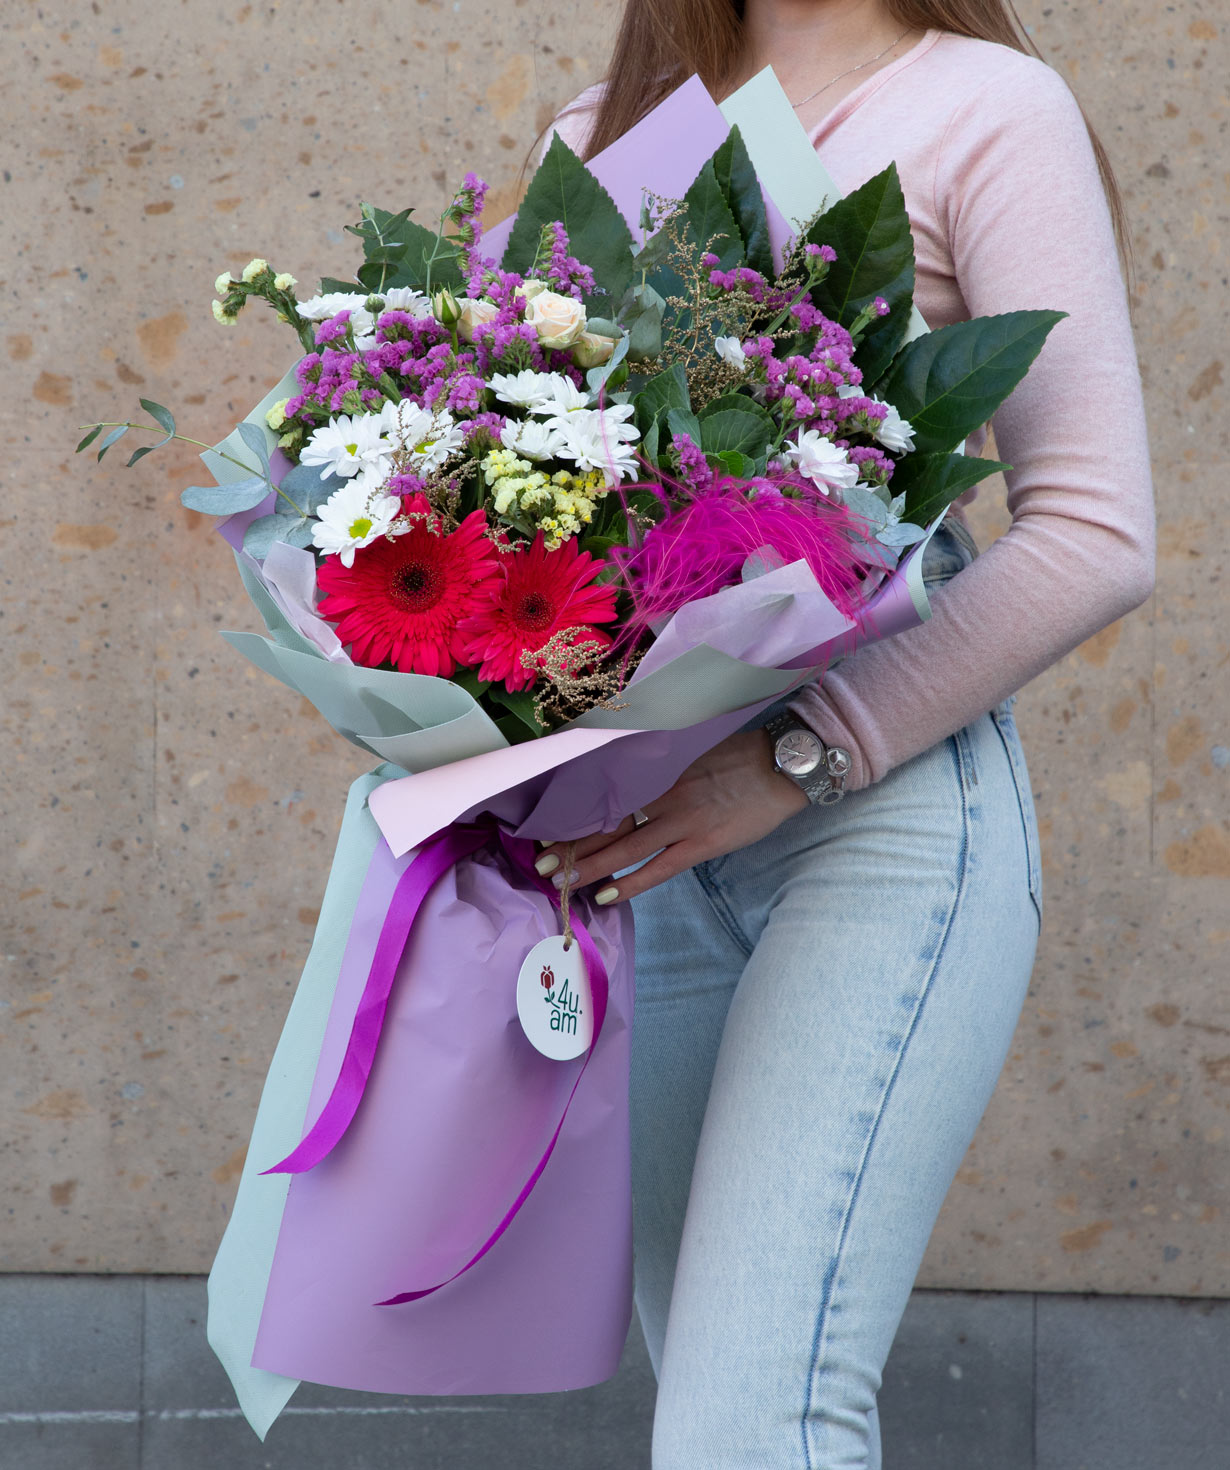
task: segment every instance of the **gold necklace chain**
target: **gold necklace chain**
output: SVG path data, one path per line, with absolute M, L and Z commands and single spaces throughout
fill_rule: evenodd
M 837 75 L 800 101 L 791 104 L 792 108 L 796 110 L 805 105 L 837 82 L 858 71 L 862 70 L 880 60 L 895 48 L 909 33 L 908 27 L 887 47 L 877 55 Z

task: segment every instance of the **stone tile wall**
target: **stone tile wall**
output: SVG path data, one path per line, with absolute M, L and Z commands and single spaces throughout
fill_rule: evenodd
M 356 253 L 342 229 L 361 199 L 434 208 L 469 165 L 494 180 L 493 219 L 510 207 L 526 147 L 558 106 L 600 71 L 615 9 L 568 0 L 410 0 L 373 7 L 194 0 L 172 6 L 16 0 L 4 11 L 3 422 L 9 490 L 1 517 L 4 780 L 5 980 L 0 999 L 0 1093 L 5 1105 L 3 1266 L 12 1270 L 198 1271 L 207 1265 L 229 1208 L 265 1066 L 308 944 L 348 781 L 366 762 L 296 700 L 238 661 L 216 631 L 254 625 L 223 544 L 176 497 L 200 470 L 177 446 L 125 472 L 115 450 L 103 466 L 72 456 L 76 424 L 131 415 L 140 394 L 175 407 L 183 432 L 213 442 L 283 373 L 293 343 L 254 309 L 225 334 L 208 315 L 212 277 L 260 253 L 303 279 L 350 272 Z M 1044 836 L 1048 927 L 1029 1003 L 1001 1087 L 954 1189 L 923 1273 L 929 1286 L 1228 1295 L 1226 1204 L 1230 1084 L 1230 857 L 1225 552 L 1228 146 L 1228 26 L 1215 0 L 1110 7 L 1031 1 L 1021 7 L 1038 43 L 1075 84 L 1115 157 L 1138 235 L 1137 322 L 1151 412 L 1162 528 L 1159 586 L 1153 605 L 1097 637 L 1023 693 L 1020 706 Z M 994 494 L 977 511 L 983 539 L 1000 530 Z

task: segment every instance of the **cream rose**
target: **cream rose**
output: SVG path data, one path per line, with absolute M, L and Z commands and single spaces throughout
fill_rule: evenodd
M 611 338 L 583 330 L 573 346 L 573 359 L 577 366 L 586 370 L 605 364 L 613 354 L 616 344 Z
M 499 314 L 499 308 L 492 302 L 479 298 L 461 298 L 458 303 L 460 310 L 457 326 L 458 336 L 464 341 L 472 343 L 476 329 L 492 321 Z
M 516 295 L 522 298 L 528 303 L 535 297 L 548 289 L 547 282 L 536 278 L 529 278 L 516 288 Z
M 572 346 L 586 329 L 586 314 L 583 304 L 571 297 L 544 289 L 530 300 L 526 312 L 526 321 L 533 326 L 543 347 L 561 349 Z

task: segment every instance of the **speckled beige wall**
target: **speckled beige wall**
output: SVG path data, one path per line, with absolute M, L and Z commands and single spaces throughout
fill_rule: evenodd
M 6 1225 L 0 1243 L 6 1269 L 192 1271 L 206 1268 L 229 1206 L 262 1076 L 310 937 L 347 782 L 366 762 L 298 702 L 242 664 L 216 636 L 218 627 L 253 625 L 224 548 L 203 520 L 178 509 L 177 489 L 198 476 L 190 453 L 164 452 L 130 471 L 73 458 L 74 426 L 93 417 L 127 417 L 139 393 L 175 406 L 184 432 L 215 440 L 281 375 L 293 344 L 255 310 L 224 336 L 207 314 L 212 277 L 261 253 L 302 279 L 350 271 L 354 242 L 340 232 L 360 199 L 431 206 L 469 164 L 495 181 L 494 215 L 508 199 L 525 147 L 556 106 L 598 72 L 614 9 L 570 0 L 404 0 L 396 5 L 50 3 L 7 6 L 3 319 L 6 509 L 1 516 L 6 947 L 0 1037 Z M 1076 84 L 1116 158 L 1139 235 L 1138 327 L 1150 402 L 1162 523 L 1159 587 L 1152 605 L 1089 643 L 1024 693 L 1020 705 L 1044 835 L 1048 927 L 1018 1043 L 933 1243 L 923 1278 L 930 1285 L 1230 1295 L 1230 996 L 1230 859 L 1225 546 L 1228 140 L 1226 25 L 1214 0 L 1106 5 L 1031 2 L 1021 8 L 1039 43 Z M 977 512 L 984 538 L 1000 528 L 993 494 Z

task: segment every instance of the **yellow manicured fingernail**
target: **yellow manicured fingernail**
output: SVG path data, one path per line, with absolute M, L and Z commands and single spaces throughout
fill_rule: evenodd
M 539 875 L 545 877 L 554 872 L 560 865 L 560 858 L 554 854 L 545 854 L 536 860 L 535 867 Z
M 596 893 L 594 901 L 600 905 L 606 905 L 615 901 L 619 896 L 619 891 L 617 887 L 613 886 L 609 886 Z

